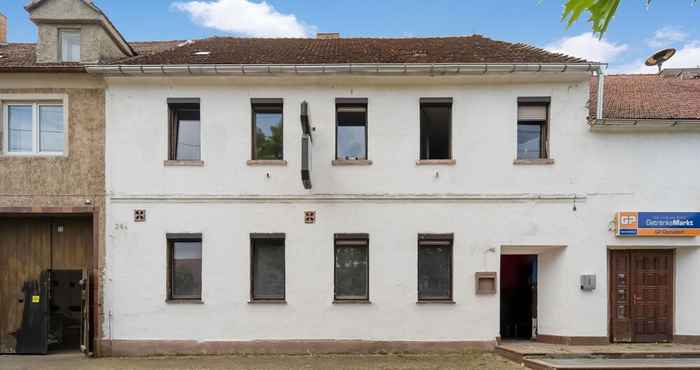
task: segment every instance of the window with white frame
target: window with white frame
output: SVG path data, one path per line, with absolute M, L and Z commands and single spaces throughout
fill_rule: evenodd
M 68 30 L 59 30 L 60 54 L 60 62 L 80 62 L 80 29 L 70 29 Z
M 3 104 L 3 129 L 5 133 L 3 146 L 6 154 L 25 154 L 60 155 L 64 154 L 66 141 L 64 107 L 61 102 L 47 101 L 49 102 L 12 102 Z

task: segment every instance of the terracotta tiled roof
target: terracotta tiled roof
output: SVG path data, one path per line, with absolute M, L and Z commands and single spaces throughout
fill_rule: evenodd
M 78 63 L 36 63 L 35 52 L 36 45 L 33 43 L 11 43 L 7 44 L 0 44 L 0 72 L 83 72 L 84 68 Z M 162 51 L 166 49 L 175 47 L 183 42 L 176 40 L 174 41 L 134 42 L 129 45 L 140 55 L 148 55 Z
M 482 36 L 474 35 L 461 37 L 403 38 L 349 38 L 327 39 L 299 38 L 254 38 L 214 37 L 195 41 L 182 46 L 145 56 L 138 56 L 120 61 L 121 64 L 159 65 L 164 64 L 333 64 L 356 63 L 541 63 L 548 64 L 571 63 L 587 63 L 585 60 L 551 52 L 520 43 L 516 44 L 492 40 Z M 195 52 L 209 52 L 209 55 L 195 55 Z
M 700 79 L 683 79 L 676 77 L 665 77 L 658 75 L 607 75 L 604 81 L 604 97 L 603 118 L 609 119 L 638 120 L 650 119 L 669 120 L 700 120 Z M 590 91 L 589 117 L 594 117 L 597 98 L 597 78 L 591 78 Z

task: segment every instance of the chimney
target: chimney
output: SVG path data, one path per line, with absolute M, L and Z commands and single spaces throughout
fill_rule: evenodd
M 319 39 L 338 39 L 340 38 L 340 34 L 337 32 L 319 32 L 316 34 L 316 38 Z
M 7 18 L 4 14 L 0 13 L 0 44 L 4 44 L 7 43 Z

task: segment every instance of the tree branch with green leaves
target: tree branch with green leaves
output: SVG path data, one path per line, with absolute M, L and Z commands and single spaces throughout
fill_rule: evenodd
M 592 24 L 592 30 L 599 38 L 603 37 L 616 13 L 622 0 L 566 0 L 565 6 L 563 11 L 562 20 L 567 22 L 567 28 L 572 26 L 581 16 L 585 12 L 590 14 L 588 21 Z M 653 0 L 642 0 L 648 8 Z M 696 4 L 698 0 L 692 0 L 692 4 Z

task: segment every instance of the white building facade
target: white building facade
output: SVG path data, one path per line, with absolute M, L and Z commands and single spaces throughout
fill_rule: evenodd
M 630 322 L 631 334 L 613 326 L 633 315 L 640 302 L 654 301 L 647 321 L 661 340 L 692 340 L 700 335 L 700 322 L 694 317 L 700 298 L 696 288 L 700 275 L 700 241 L 693 237 L 616 237 L 616 214 L 621 211 L 685 212 L 700 210 L 698 158 L 699 131 L 684 127 L 643 130 L 595 130 L 589 124 L 589 84 L 591 72 L 575 71 L 436 75 L 424 74 L 394 76 L 341 73 L 304 75 L 290 73 L 210 76 L 196 75 L 106 75 L 106 249 L 104 277 L 103 344 L 114 354 L 165 352 L 219 352 L 276 347 L 292 350 L 366 350 L 440 347 L 491 346 L 500 338 L 530 338 L 559 343 L 607 343 L 613 341 L 645 341 L 644 330 Z M 450 106 L 449 157 L 431 161 L 421 154 L 421 103 L 440 102 Z M 254 159 L 255 103 L 282 105 L 282 150 L 273 161 Z M 366 105 L 366 156 L 337 158 L 339 107 L 347 103 Z M 530 101 L 546 105 L 547 125 L 539 158 L 519 159 L 518 121 Z M 671 256 L 651 263 L 673 263 L 658 275 L 671 281 L 650 288 L 659 299 L 637 297 L 632 288 L 616 299 L 618 277 L 651 276 L 647 270 L 632 273 L 636 252 L 642 260 L 655 254 Z M 198 113 L 193 157 L 183 160 L 172 157 L 172 105 L 196 104 Z M 343 242 L 367 248 L 349 263 L 367 267 L 350 273 L 360 294 L 340 300 L 338 279 L 345 279 L 337 253 Z M 173 253 L 181 253 L 202 263 L 188 272 L 201 277 L 179 300 Z M 302 185 L 302 103 L 306 101 L 311 128 L 310 190 Z M 272 239 L 280 252 L 258 262 L 254 245 Z M 610 267 L 615 251 L 629 251 L 627 276 Z M 189 241 L 196 249 L 173 252 L 174 244 Z M 512 254 L 530 256 L 527 260 L 509 259 Z M 432 245 L 445 254 L 423 251 Z M 513 266 L 528 269 L 518 275 Z M 275 269 L 268 275 L 258 269 Z

